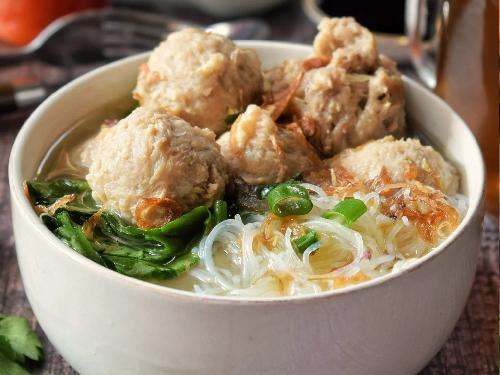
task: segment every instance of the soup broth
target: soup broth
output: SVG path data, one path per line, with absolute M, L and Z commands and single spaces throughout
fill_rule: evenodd
M 116 102 L 110 104 L 97 111 L 90 113 L 74 124 L 56 141 L 40 164 L 37 173 L 37 179 L 42 180 L 48 180 L 63 176 L 78 178 L 84 179 L 88 171 L 86 167 L 81 164 L 80 155 L 85 144 L 89 140 L 97 134 L 102 124 L 106 121 L 120 119 L 126 116 L 137 105 L 129 96 Z

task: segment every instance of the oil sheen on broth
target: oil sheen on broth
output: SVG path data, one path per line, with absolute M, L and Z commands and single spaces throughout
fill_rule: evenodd
M 134 108 L 136 104 L 130 97 L 127 97 L 105 105 L 98 110 L 88 114 L 76 122 L 65 132 L 58 139 L 49 150 L 39 166 L 36 177 L 40 180 L 46 180 L 64 176 L 84 179 L 87 173 L 87 169 L 80 163 L 80 153 L 85 142 L 97 134 L 104 121 L 123 118 Z

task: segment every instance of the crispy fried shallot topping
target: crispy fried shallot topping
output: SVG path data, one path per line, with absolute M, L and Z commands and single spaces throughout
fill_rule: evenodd
M 357 179 L 346 169 L 340 165 L 334 165 L 330 168 L 322 168 L 309 173 L 304 176 L 305 181 L 312 183 L 319 186 L 329 195 L 336 195 L 345 198 L 351 197 L 356 192 L 367 192 L 367 187 L 362 182 Z
M 104 212 L 104 208 L 102 206 L 98 211 L 93 214 L 88 220 L 83 223 L 82 228 L 83 232 L 87 239 L 92 240 L 95 228 L 99 222 L 101 217 Z
M 60 198 L 51 205 L 50 206 L 36 205 L 34 208 L 38 215 L 39 214 L 46 213 L 50 215 L 54 215 L 57 210 L 58 209 L 65 206 L 66 205 L 76 199 L 76 195 L 74 194 L 68 194 Z
M 314 56 L 304 60 L 302 65 L 303 67 L 306 71 L 323 67 L 327 65 L 330 61 L 330 59 L 324 56 Z
M 305 136 L 309 137 L 314 136 L 315 132 L 316 134 L 317 126 L 316 122 L 313 118 L 305 116 L 297 120 Z
M 175 219 L 181 215 L 183 211 L 182 207 L 175 201 L 169 198 L 142 198 L 139 202 L 135 210 L 135 219 L 138 226 L 143 229 L 148 229 L 160 227 L 165 224 Z
M 270 98 L 264 98 L 265 101 L 263 107 L 266 111 L 269 111 L 273 120 L 277 120 L 286 109 L 289 103 L 294 96 L 302 81 L 303 75 L 304 77 L 304 72 L 301 72 L 290 85 L 287 89 L 277 94 L 276 97 Z
M 447 202 L 446 195 L 440 191 L 412 179 L 399 183 L 394 183 L 384 166 L 376 177 L 367 181 L 359 181 L 340 165 L 334 165 L 333 168 L 317 170 L 306 175 L 304 180 L 320 186 L 328 195 L 337 195 L 343 198 L 350 197 L 355 191 L 366 192 L 374 191 L 380 195 L 380 209 L 383 214 L 394 219 L 400 219 L 404 216 L 416 226 L 423 239 L 428 242 L 434 244 L 451 233 L 460 223 L 460 217 L 456 209 Z M 407 173 L 407 177 L 412 177 L 415 172 L 410 169 Z
M 441 191 L 430 188 L 415 180 L 404 183 L 402 187 L 392 187 L 383 191 L 381 202 L 381 211 L 387 216 L 395 218 L 401 218 L 405 216 L 416 226 L 421 236 L 429 243 L 437 243 L 440 238 L 447 236 L 457 227 L 460 222 L 460 218 L 456 209 L 446 202 L 446 197 Z

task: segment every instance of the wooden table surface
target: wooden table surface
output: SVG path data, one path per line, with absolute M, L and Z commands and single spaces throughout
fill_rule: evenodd
M 498 222 L 493 217 L 486 217 L 477 273 L 468 302 L 452 334 L 441 350 L 421 373 L 426 375 L 449 374 L 498 374 L 498 287 L 499 283 L 498 254 Z M 29 319 L 42 338 L 46 359 L 40 364 L 29 364 L 31 371 L 35 374 L 67 375 L 76 373 L 54 349 L 39 326 L 26 298 L 17 266 L 10 213 L 7 168 L 10 150 L 17 132 L 33 109 L 27 109 L 0 116 L 0 313 L 21 315 Z M 272 39 L 311 42 L 315 32 L 314 26 L 306 20 L 302 13 L 298 0 L 289 2 L 278 8 L 262 16 L 273 27 Z M 24 80 L 26 76 L 36 76 L 51 70 L 51 67 L 29 64 L 25 66 L 0 69 L 0 81 L 7 79 Z M 192 10 L 170 7 L 162 10 L 174 14 L 181 14 L 186 18 L 202 23 L 211 23 L 215 19 Z M 121 0 L 122 5 L 129 0 Z

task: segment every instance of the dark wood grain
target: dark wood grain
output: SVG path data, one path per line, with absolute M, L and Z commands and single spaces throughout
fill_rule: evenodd
M 498 374 L 498 287 L 499 283 L 498 254 L 498 222 L 491 218 L 486 220 L 476 278 L 466 307 L 451 336 L 441 350 L 421 373 L 421 375 Z M 49 342 L 38 325 L 24 293 L 22 283 L 17 265 L 11 224 L 7 170 L 8 158 L 13 141 L 20 127 L 31 111 L 25 110 L 8 115 L 0 115 L 0 313 L 21 315 L 29 319 L 38 334 L 42 337 L 45 354 L 45 360 L 40 364 L 29 364 L 33 374 L 58 375 L 76 374 Z M 312 39 L 316 29 L 302 14 L 298 1 L 290 1 L 263 16 L 273 27 L 272 39 L 289 40 L 309 43 Z M 11 79 L 21 80 L 25 77 L 39 74 L 41 68 L 35 65 L 0 70 L 0 80 Z M 174 6 L 163 10 L 172 14 L 181 14 L 195 22 L 206 23 L 214 22 L 214 18 L 189 9 Z

